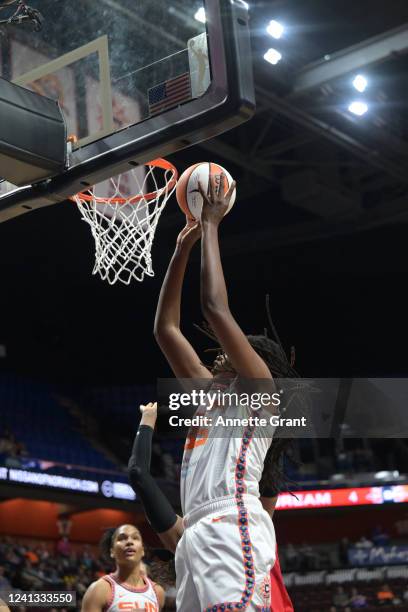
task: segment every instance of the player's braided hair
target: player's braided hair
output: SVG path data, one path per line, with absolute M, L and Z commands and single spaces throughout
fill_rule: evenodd
M 293 438 L 279 437 L 274 437 L 266 455 L 264 462 L 264 468 L 259 486 L 261 494 L 266 493 L 271 496 L 273 492 L 277 494 L 288 485 L 288 480 L 285 474 L 285 459 L 293 461 Z M 265 330 L 264 335 L 247 336 L 249 343 L 265 362 L 275 379 L 294 378 L 298 378 L 299 375 L 294 368 L 294 363 L 295 351 L 293 346 L 291 349 L 291 357 L 289 362 L 280 342 L 276 342 L 268 338 Z
M 266 295 L 266 309 L 269 326 L 276 340 L 268 338 L 268 332 L 266 328 L 263 335 L 247 335 L 247 340 L 264 361 L 275 379 L 294 378 L 300 378 L 299 374 L 295 369 L 295 349 L 292 345 L 290 352 L 290 358 L 288 358 L 271 317 L 269 299 L 269 295 Z M 272 443 L 265 457 L 263 473 L 260 483 L 260 492 L 268 491 L 268 497 L 271 491 L 278 493 L 288 485 L 290 481 L 285 475 L 285 468 L 284 464 L 285 458 L 294 463 L 296 462 L 293 456 L 293 438 L 278 437 L 273 439 Z M 218 342 L 217 337 L 206 321 L 201 327 L 195 326 L 212 339 Z

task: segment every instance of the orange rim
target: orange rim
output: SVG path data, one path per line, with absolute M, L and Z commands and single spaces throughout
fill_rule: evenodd
M 93 201 L 102 204 L 112 203 L 121 204 L 130 204 L 137 203 L 141 200 L 150 201 L 156 199 L 159 191 L 170 190 L 176 185 L 178 177 L 178 172 L 175 166 L 170 162 L 163 158 L 157 158 L 142 165 L 157 167 L 167 171 L 172 171 L 172 176 L 165 186 L 161 189 L 145 194 L 140 194 L 129 198 L 115 197 L 107 198 L 96 196 L 86 192 L 80 192 L 70 198 L 71 200 L 75 201 L 75 197 L 78 197 L 83 200 L 89 202 Z M 94 187 L 90 187 L 91 190 Z

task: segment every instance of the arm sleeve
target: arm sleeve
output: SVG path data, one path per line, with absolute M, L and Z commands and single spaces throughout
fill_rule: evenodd
M 153 429 L 146 425 L 141 425 L 138 430 L 134 442 L 131 455 L 128 466 L 129 481 L 133 489 L 141 501 L 145 511 L 146 516 L 153 529 L 158 533 L 162 533 L 170 529 L 177 522 L 177 515 L 168 500 L 159 487 L 150 473 L 150 466 L 152 446 Z

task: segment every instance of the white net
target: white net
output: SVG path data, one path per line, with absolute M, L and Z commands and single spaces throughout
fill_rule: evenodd
M 177 169 L 165 160 L 159 159 L 106 181 L 108 196 L 99 196 L 97 186 L 84 193 L 77 194 L 74 198 L 84 221 L 90 225 L 95 243 L 95 262 L 93 273 L 112 284 L 119 282 L 128 285 L 132 279 L 143 281 L 145 275 L 154 276 L 151 254 L 152 246 L 158 221 L 167 201 L 175 189 L 177 178 Z

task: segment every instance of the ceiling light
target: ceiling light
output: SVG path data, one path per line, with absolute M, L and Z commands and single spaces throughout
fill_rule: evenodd
M 271 48 L 264 54 L 264 59 L 273 65 L 276 65 L 282 58 L 282 56 L 280 52 L 275 49 Z
M 284 30 L 284 26 L 282 24 L 275 20 L 271 20 L 267 28 L 267 32 L 274 38 L 276 39 L 280 39 L 283 34 Z
M 354 101 L 349 105 L 348 110 L 352 113 L 358 116 L 362 116 L 368 111 L 368 107 L 366 103 L 362 101 Z
M 354 78 L 353 83 L 354 88 L 361 93 L 364 92 L 368 84 L 367 80 L 363 75 L 359 74 Z

